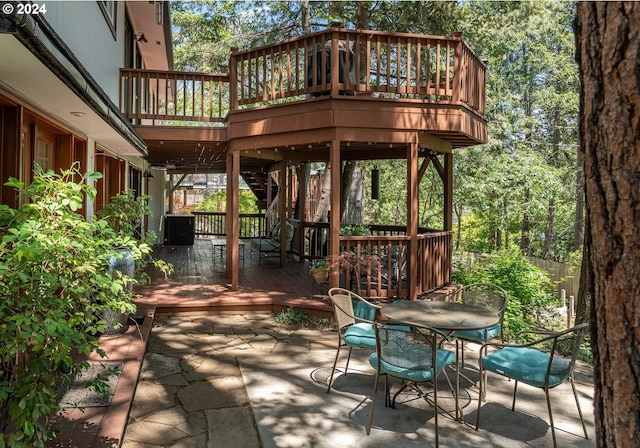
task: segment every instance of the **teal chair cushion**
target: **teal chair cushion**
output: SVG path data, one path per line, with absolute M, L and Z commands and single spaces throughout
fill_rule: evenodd
M 430 381 L 434 376 L 434 370 L 431 368 L 420 368 L 420 362 L 417 362 L 414 368 L 401 367 L 390 364 L 384 361 L 380 362 L 380 372 L 384 374 L 388 374 L 394 377 L 417 382 Z M 438 349 L 436 355 L 436 374 L 442 371 L 444 367 L 455 363 L 455 354 L 449 350 Z M 370 365 L 377 370 L 378 362 L 378 353 L 372 353 L 369 358 Z M 430 363 L 430 359 L 427 361 Z
M 350 326 L 345 332 L 343 336 L 343 339 L 347 345 L 354 347 L 366 348 L 370 348 L 375 350 L 376 346 L 375 330 L 371 324 L 360 322 Z
M 481 342 L 485 342 L 497 337 L 501 334 L 501 324 L 497 324 L 487 329 L 477 330 L 455 331 L 453 335 L 457 338 L 474 341 Z M 486 339 L 485 336 L 485 330 L 486 332 Z
M 483 369 L 497 373 L 536 387 L 544 387 L 550 355 L 544 352 L 534 349 L 524 347 L 506 347 L 490 354 L 482 358 Z M 549 387 L 554 387 L 565 381 L 569 377 L 571 365 L 569 361 L 563 358 L 555 357 L 553 360 L 549 378 Z

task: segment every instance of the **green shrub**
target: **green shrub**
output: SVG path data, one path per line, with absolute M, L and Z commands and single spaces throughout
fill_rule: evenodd
M 288 307 L 286 311 L 282 311 L 275 316 L 275 322 L 279 324 L 285 325 L 289 327 L 298 328 L 303 327 L 307 327 L 311 324 L 311 320 L 306 312 L 302 310 L 297 310 L 292 307 Z
M 210 212 L 224 212 L 226 209 L 226 200 L 227 190 L 221 190 L 206 197 L 195 206 L 195 211 Z M 246 190 L 240 190 L 238 200 L 239 214 L 250 214 L 259 212 L 257 205 L 257 199 L 253 192 Z
M 505 338 L 512 339 L 519 331 L 535 326 L 539 326 L 541 317 L 547 313 L 554 300 L 553 291 L 553 285 L 546 271 L 534 265 L 517 251 L 501 251 L 481 258 L 467 267 L 455 264 L 452 277 L 453 281 L 461 284 L 484 283 L 490 283 L 498 285 L 507 291 L 509 295 L 509 300 L 505 316 Z
M 17 189 L 25 204 L 16 209 L 0 204 L 0 366 L 0 447 L 42 447 L 56 429 L 49 427 L 49 417 L 59 410 L 57 398 L 58 393 L 72 375 L 89 364 L 77 360 L 76 354 L 88 355 L 95 350 L 104 356 L 98 345 L 98 336 L 105 330 L 104 311 L 116 311 L 127 314 L 135 311 L 132 294 L 127 286 L 133 280 L 118 273 L 111 274 L 107 267 L 116 247 L 127 247 L 138 257 L 149 252 L 150 248 L 129 237 L 122 237 L 106 219 L 85 220 L 80 212 L 85 198 L 95 199 L 96 191 L 88 182 L 100 179 L 101 173 L 80 174 L 75 168 L 58 174 L 35 167 L 33 183 L 27 186 L 14 178 L 5 184 Z

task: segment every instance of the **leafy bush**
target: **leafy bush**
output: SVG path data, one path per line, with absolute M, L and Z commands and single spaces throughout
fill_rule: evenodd
M 150 278 L 146 271 L 147 267 L 151 265 L 166 275 L 173 271 L 173 267 L 164 261 L 154 258 L 152 254 L 152 247 L 157 238 L 156 233 L 148 230 L 142 235 L 141 228 L 144 217 L 151 217 L 152 213 L 148 203 L 150 196 L 146 195 L 136 195 L 134 190 L 128 190 L 111 197 L 109 202 L 98 212 L 98 216 L 107 222 L 115 231 L 119 239 L 118 247 L 125 247 L 135 251 L 133 255 L 135 259 L 135 272 L 134 276 L 137 281 L 149 281 Z
M 466 267 L 461 265 L 454 265 L 453 281 L 461 284 L 484 283 L 496 284 L 506 290 L 509 294 L 509 300 L 505 316 L 505 337 L 510 340 L 520 331 L 539 324 L 540 317 L 546 313 L 547 309 L 553 302 L 553 285 L 546 271 L 534 265 L 516 250 L 512 251 L 502 251 L 483 257 Z
M 367 236 L 371 234 L 370 230 L 368 226 L 364 224 L 349 224 L 345 225 L 341 225 L 340 230 L 340 236 Z
M 45 442 L 55 431 L 47 425 L 49 417 L 59 410 L 57 394 L 73 374 L 89 364 L 75 360 L 75 354 L 87 355 L 94 351 L 104 355 L 99 349 L 98 338 L 105 328 L 103 317 L 106 311 L 135 312 L 135 307 L 128 285 L 133 279 L 107 271 L 107 267 L 116 247 L 128 247 L 136 255 L 144 254 L 148 249 L 131 238 L 124 238 L 104 219 L 85 220 L 81 213 L 84 198 L 95 199 L 96 191 L 86 182 L 100 179 L 101 173 L 80 174 L 75 168 L 58 174 L 35 167 L 33 183 L 27 186 L 14 178 L 5 184 L 17 189 L 25 204 L 16 209 L 0 205 L 0 390 L 0 447 L 43 447 Z
M 226 200 L 227 190 L 220 190 L 218 192 L 206 197 L 194 207 L 196 211 L 209 212 L 222 212 L 226 211 Z M 259 212 L 256 201 L 258 201 L 256 197 L 251 191 L 245 190 L 240 190 L 238 200 L 239 214 L 251 214 Z
M 286 311 L 282 311 L 275 316 L 275 322 L 286 326 L 296 328 L 305 327 L 310 326 L 311 320 L 307 313 L 302 310 L 297 310 L 292 307 L 288 307 Z

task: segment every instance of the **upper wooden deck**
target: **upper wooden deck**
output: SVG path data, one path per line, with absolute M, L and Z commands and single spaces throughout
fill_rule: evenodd
M 329 160 L 327 142 L 336 139 L 343 142 L 343 159 L 405 158 L 407 144 L 414 142 L 422 132 L 443 141 L 451 149 L 479 144 L 487 141 L 485 113 L 485 66 L 457 33 L 454 37 L 444 37 L 360 30 L 330 29 L 326 31 L 244 51 L 231 51 L 228 74 L 214 74 L 121 69 L 121 111 L 133 121 L 149 148 L 149 161 L 153 164 L 224 172 L 226 153 L 230 150 L 242 151 L 243 163 L 261 165 L 263 160 Z

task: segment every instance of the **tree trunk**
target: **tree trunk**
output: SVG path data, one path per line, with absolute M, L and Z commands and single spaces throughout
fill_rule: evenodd
M 301 0 L 300 3 L 301 7 L 302 23 L 303 35 L 310 34 L 311 30 L 310 25 L 310 13 L 309 0 Z
M 574 232 L 573 251 L 578 250 L 583 243 L 584 239 L 584 230 L 585 224 L 584 209 L 585 205 L 584 196 L 584 175 L 582 167 L 583 165 L 583 154 L 578 150 L 577 164 L 578 164 L 576 175 L 575 194 L 575 200 L 576 206 L 574 226 Z
M 459 250 L 461 242 L 461 227 L 462 211 L 462 207 L 458 204 L 454 204 L 453 209 L 455 213 L 456 219 L 456 241 L 454 250 Z
M 351 210 L 346 211 L 351 205 L 355 206 L 355 202 L 351 203 L 350 196 L 351 192 L 356 188 L 353 184 L 357 182 L 358 178 L 354 174 L 357 166 L 357 162 L 351 161 L 345 161 L 343 167 L 341 182 L 342 189 L 341 196 L 341 208 L 340 213 L 341 221 L 347 223 L 347 216 L 352 214 Z
M 579 284 L 579 288 L 576 300 L 575 311 L 576 315 L 575 320 L 575 325 L 589 321 L 589 312 L 591 301 L 591 292 L 589 289 L 589 273 L 590 269 L 589 256 L 586 245 L 583 245 L 583 250 L 582 263 L 580 271 Z
M 545 237 L 543 247 L 543 258 L 548 260 L 551 256 L 551 249 L 553 237 L 554 230 L 555 210 L 555 198 L 551 197 L 549 200 L 547 219 L 545 231 Z
M 314 218 L 314 222 L 328 222 L 328 213 L 330 204 L 331 184 L 331 175 L 330 164 L 326 162 L 326 166 L 323 179 L 321 194 L 316 211 Z
M 522 219 L 521 230 L 521 234 L 520 249 L 523 254 L 529 255 L 530 243 L 530 222 L 528 213 L 525 212 Z M 530 191 L 528 188 L 525 190 L 524 201 L 525 204 L 530 201 Z
M 592 296 L 591 319 L 592 344 L 594 359 L 596 441 L 598 446 L 619 447 L 636 447 L 640 438 L 640 190 L 640 146 L 637 139 L 640 134 L 640 72 L 638 63 L 640 52 L 640 2 L 578 2 L 575 26 L 576 38 L 576 56 L 579 67 L 581 108 L 580 113 L 580 149 L 584 157 L 586 209 L 586 243 L 590 261 L 589 290 Z
M 347 190 L 344 202 L 347 204 L 345 212 L 343 215 L 343 222 L 346 224 L 361 224 L 364 220 L 366 204 L 365 173 L 362 168 L 356 168 L 352 175 L 352 182 Z

